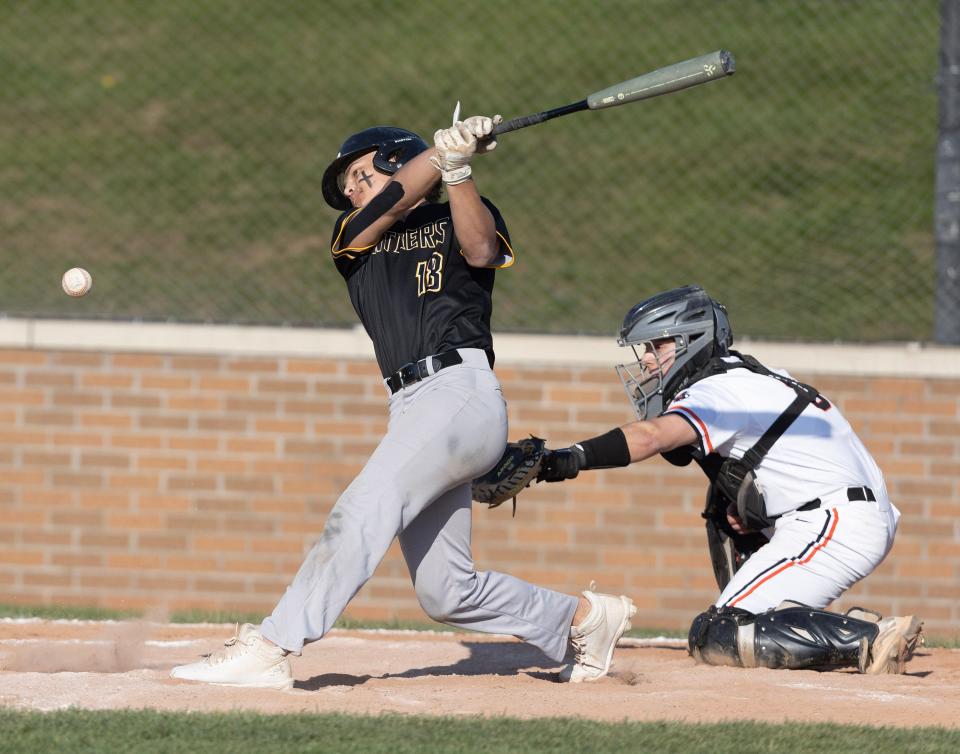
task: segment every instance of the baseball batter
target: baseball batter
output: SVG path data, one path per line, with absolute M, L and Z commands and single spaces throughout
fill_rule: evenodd
M 922 623 L 914 616 L 886 618 L 857 607 L 843 616 L 823 609 L 880 564 L 893 544 L 900 514 L 889 498 L 882 473 L 839 409 L 814 389 L 730 349 L 733 338 L 725 308 L 698 287 L 688 286 L 657 295 L 634 306 L 624 319 L 619 344 L 633 347 L 637 363 L 617 367 L 640 420 L 569 448 L 547 452 L 538 479 L 554 482 L 574 477 L 583 469 L 622 466 L 660 454 L 677 466 L 696 461 L 710 479 L 709 501 L 720 502 L 726 532 L 737 542 L 759 537 L 762 544 L 753 552 L 736 550 L 726 578 L 716 566 L 722 590 L 713 607 L 695 618 L 689 634 L 689 651 L 699 661 L 714 664 L 777 668 L 853 666 L 870 673 L 902 672 L 920 637 Z
M 358 315 L 373 342 L 389 403 L 389 430 L 357 478 L 345 490 L 331 512 L 321 536 L 272 613 L 258 628 L 246 624 L 224 649 L 199 662 L 172 669 L 174 678 L 238 685 L 289 688 L 293 681 L 287 655 L 324 636 L 356 593 L 372 575 L 394 538 L 398 536 L 420 605 L 434 620 L 458 627 L 523 638 L 559 663 L 572 646 L 574 661 L 562 670 L 560 679 L 576 682 L 601 678 L 610 667 L 613 650 L 635 610 L 629 598 L 585 592 L 581 598 L 541 588 L 502 573 L 476 571 L 471 554 L 471 480 L 494 466 L 507 439 L 507 412 L 493 367 L 494 355 L 490 326 L 495 271 L 513 265 L 514 257 L 505 223 L 496 207 L 479 194 L 473 180 L 471 159 L 496 147 L 490 133 L 498 119 L 476 116 L 458 121 L 436 132 L 432 149 L 413 132 L 393 127 L 373 127 L 348 137 L 323 176 L 323 194 L 330 206 L 343 211 L 334 226 L 331 253 Z M 438 203 L 441 180 L 450 201 Z

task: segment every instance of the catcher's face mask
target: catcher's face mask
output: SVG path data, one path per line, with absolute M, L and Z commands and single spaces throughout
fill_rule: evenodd
M 678 359 L 687 351 L 688 343 L 686 336 L 679 336 L 630 344 L 636 358 L 634 363 L 616 365 L 617 372 L 638 418 L 644 420 L 659 416 L 663 410 L 663 396 L 666 374 Z

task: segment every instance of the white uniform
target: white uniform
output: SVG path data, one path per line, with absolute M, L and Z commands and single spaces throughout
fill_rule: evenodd
M 717 607 L 738 607 L 757 614 L 789 600 L 822 609 L 878 566 L 892 546 L 900 514 L 890 501 L 880 469 L 836 406 L 809 404 L 771 448 L 754 472 L 765 500 L 767 517 L 776 518 L 774 526 L 763 531 L 771 540 L 751 556 L 736 573 L 716 601 Z M 797 397 L 797 392 L 775 378 L 739 368 L 701 380 L 677 395 L 664 412 L 683 416 L 698 433 L 702 452 L 740 459 Z M 819 506 L 807 511 L 796 510 L 818 499 Z

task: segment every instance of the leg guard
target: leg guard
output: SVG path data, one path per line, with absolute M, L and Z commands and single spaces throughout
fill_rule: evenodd
M 752 645 L 748 651 L 741 652 L 739 645 L 741 635 L 746 636 L 747 632 L 741 629 L 745 626 L 751 626 L 756 616 L 750 612 L 737 608 L 718 608 L 711 606 L 707 611 L 697 616 L 692 623 L 688 638 L 688 650 L 697 662 L 713 665 L 746 666 L 740 657 L 753 654 Z M 752 640 L 752 630 L 750 634 Z
M 711 608 L 694 620 L 688 641 L 690 654 L 699 662 L 710 664 L 785 669 L 855 667 L 862 668 L 867 661 L 869 647 L 880 631 L 876 623 L 844 615 L 792 604 L 756 615 L 734 608 Z

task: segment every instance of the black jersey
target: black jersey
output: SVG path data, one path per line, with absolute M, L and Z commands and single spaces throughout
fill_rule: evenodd
M 467 264 L 455 235 L 448 203 L 425 203 L 416 207 L 388 230 L 374 246 L 363 248 L 338 248 L 344 226 L 359 210 L 348 211 L 338 218 L 333 232 L 332 253 L 337 268 L 346 281 L 352 304 L 372 341 L 380 369 L 385 378 L 407 363 L 438 353 L 457 348 L 480 348 L 492 353 L 490 325 L 495 269 L 512 265 L 513 255 L 505 223 L 496 207 L 484 197 L 483 202 L 492 213 L 499 238 L 501 254 L 489 268 L 475 268 Z

